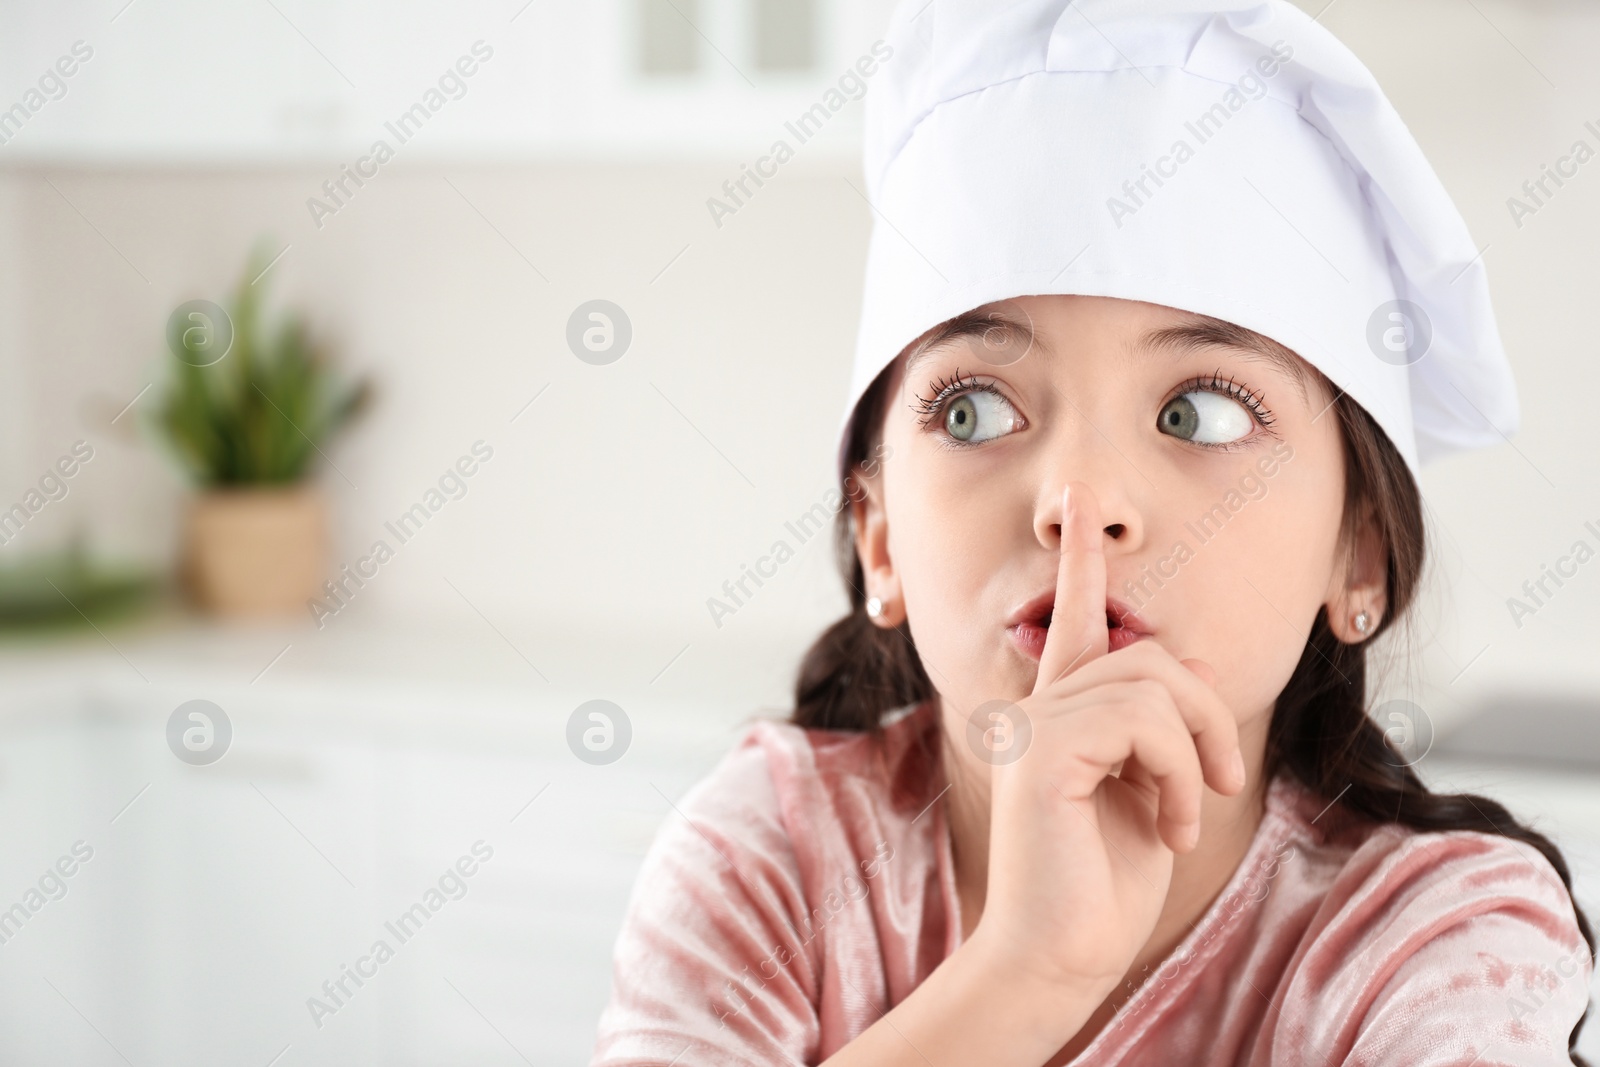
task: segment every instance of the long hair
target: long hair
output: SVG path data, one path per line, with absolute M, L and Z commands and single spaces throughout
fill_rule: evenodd
M 1366 709 L 1367 645 L 1342 643 L 1330 630 L 1325 609 L 1318 614 L 1300 660 L 1278 699 L 1269 725 L 1262 781 L 1286 772 L 1323 799 L 1369 820 L 1395 823 L 1420 831 L 1469 830 L 1506 837 L 1530 845 L 1546 858 L 1571 896 L 1571 872 L 1561 852 L 1548 838 L 1518 820 L 1501 804 L 1484 796 L 1430 792 L 1410 764 L 1400 759 Z M 871 622 L 865 610 L 864 573 L 855 549 L 850 504 L 863 490 L 847 473 L 844 486 L 845 503 L 836 516 L 833 547 L 851 604 L 850 612 L 828 627 L 807 651 L 799 667 L 791 722 L 803 727 L 877 733 L 883 712 L 933 698 L 936 691 L 924 670 L 907 625 L 884 629 Z M 1401 455 L 1368 413 L 1340 390 L 1332 405 L 1342 434 L 1346 477 L 1342 526 L 1344 549 L 1353 554 L 1362 523 L 1372 523 L 1385 547 L 1387 608 L 1373 637 L 1384 632 L 1407 611 L 1416 596 L 1426 552 L 1420 493 Z M 848 430 L 844 469 L 851 473 L 876 453 L 894 369 L 891 363 L 863 394 Z M 1593 959 L 1595 943 L 1589 921 L 1574 899 L 1578 927 Z M 1569 1036 L 1569 1056 L 1581 1067 L 1588 1066 L 1574 1051 L 1587 1010 Z

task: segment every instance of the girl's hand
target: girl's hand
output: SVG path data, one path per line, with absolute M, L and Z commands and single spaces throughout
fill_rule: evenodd
M 1244 787 L 1236 720 L 1210 686 L 1215 674 L 1202 660 L 1179 661 L 1148 637 L 1108 655 L 1106 574 L 1099 507 L 1088 487 L 1074 482 L 1064 499 L 1061 554 L 1055 602 L 1034 690 L 1017 705 L 1031 729 L 1031 743 L 1020 759 L 992 766 L 988 878 L 984 910 L 971 940 L 984 942 L 989 957 L 1016 976 L 1103 995 L 1116 988 L 1153 931 L 1170 884 L 1174 852 L 1192 849 L 1198 839 L 1202 786 L 1233 796 Z

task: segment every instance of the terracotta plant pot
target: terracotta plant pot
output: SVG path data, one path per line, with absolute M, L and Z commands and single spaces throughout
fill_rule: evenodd
M 318 596 L 326 573 L 328 553 L 327 505 L 321 492 L 311 485 L 211 490 L 194 497 L 188 512 L 183 572 L 192 595 L 207 612 L 226 617 L 281 617 L 305 613 L 308 599 Z

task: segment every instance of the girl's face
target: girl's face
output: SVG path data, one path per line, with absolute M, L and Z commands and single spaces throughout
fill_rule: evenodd
M 857 514 L 857 542 L 869 589 L 888 605 L 883 622 L 906 621 L 955 737 L 979 704 L 1028 696 L 1035 682 L 1044 632 L 1012 622 L 1057 584 L 1062 488 L 1069 481 L 1085 482 L 1098 500 L 1103 525 L 1111 651 L 1140 639 L 1156 641 L 1178 658 L 1198 657 L 1215 668 L 1217 690 L 1246 727 L 1263 727 L 1303 651 L 1318 610 L 1326 604 L 1337 634 L 1353 609 L 1382 617 L 1382 580 L 1348 591 L 1340 533 L 1345 487 L 1341 437 L 1331 395 L 1299 357 L 1254 346 L 1238 328 L 1160 305 L 1101 297 L 1051 295 L 1009 299 L 962 317 L 978 324 L 897 361 L 883 430 L 885 449 Z

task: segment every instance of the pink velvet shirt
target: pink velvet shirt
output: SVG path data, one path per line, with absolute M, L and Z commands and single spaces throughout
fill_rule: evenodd
M 1592 965 L 1567 894 L 1547 860 L 1526 844 L 1476 832 L 1416 833 L 1391 824 L 1362 823 L 1282 776 L 1270 783 L 1265 815 L 1242 864 L 1190 933 L 1161 966 L 1118 995 L 1119 1011 L 1073 1065 L 1178 1064 L 1567 1065 L 1567 1035 L 1586 1008 Z M 859 1035 L 909 994 L 961 943 L 962 930 L 937 760 L 938 730 L 930 704 L 891 716 L 881 738 L 759 721 L 666 819 L 640 871 L 615 949 L 612 997 L 602 1015 L 592 1065 L 701 1067 L 818 1064 Z

